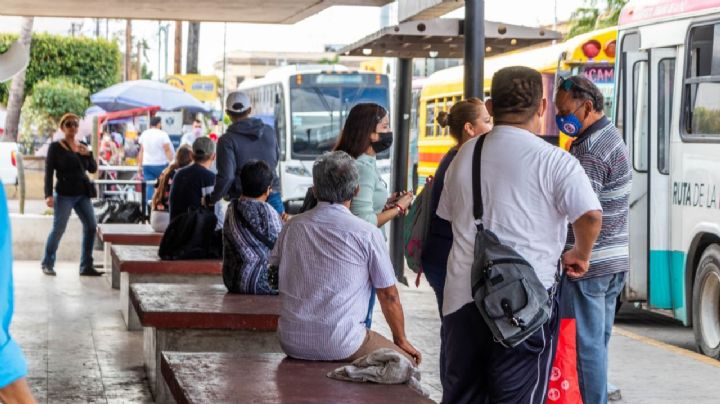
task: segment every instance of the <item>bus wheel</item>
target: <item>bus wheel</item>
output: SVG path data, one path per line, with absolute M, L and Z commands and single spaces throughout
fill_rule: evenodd
M 705 250 L 700 261 L 693 288 L 693 326 L 696 342 L 701 353 L 714 358 L 720 358 L 720 245 L 712 244 Z

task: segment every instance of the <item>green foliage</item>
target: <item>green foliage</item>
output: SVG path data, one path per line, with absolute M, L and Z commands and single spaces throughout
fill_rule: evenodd
M 121 55 L 116 42 L 110 42 L 103 39 L 77 38 L 37 33 L 33 35 L 31 46 L 31 59 L 26 71 L 25 94 L 30 95 L 35 84 L 45 79 L 56 77 L 67 77 L 74 82 L 88 89 L 91 94 L 118 82 L 120 78 Z M 0 50 L 5 49 L 17 39 L 17 35 L 9 34 L 0 34 Z M 6 103 L 8 97 L 9 83 L 0 84 L 0 102 Z
M 152 80 L 153 74 L 153 72 L 149 70 L 149 69 L 145 63 L 143 63 L 141 69 L 141 79 L 150 80 Z
M 692 115 L 692 134 L 711 134 L 715 135 L 720 134 L 720 110 L 699 106 L 694 108 Z
M 89 90 L 81 85 L 73 83 L 69 78 L 63 77 L 58 77 L 44 80 L 37 83 L 33 88 L 31 102 L 32 106 L 37 110 L 44 111 L 48 116 L 57 121 L 66 113 L 72 113 L 83 116 L 85 110 L 89 105 Z
M 605 0 L 605 10 L 598 9 L 598 0 L 585 0 L 584 6 L 576 9 L 572 14 L 570 18 L 570 28 L 567 37 L 570 38 L 598 29 L 617 25 L 621 10 L 629 0 Z

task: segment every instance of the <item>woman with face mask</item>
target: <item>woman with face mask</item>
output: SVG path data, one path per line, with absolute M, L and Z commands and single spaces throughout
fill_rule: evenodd
M 449 112 L 440 112 L 435 120 L 443 128 L 449 128 L 450 135 L 457 141 L 457 145 L 449 150 L 442 159 L 433 177 L 431 212 L 432 212 L 425 244 L 433 247 L 423 249 L 422 260 L 423 272 L 428 282 L 435 292 L 440 312 L 442 314 L 443 295 L 448 257 L 453 243 L 453 237 L 451 224 L 435 215 L 443 188 L 446 171 L 460 148 L 463 144 L 474 137 L 487 133 L 492 129 L 492 119 L 487 110 L 483 101 L 477 98 L 471 98 L 457 102 L 453 105 Z M 441 332 L 441 367 L 440 371 L 441 383 L 444 379 L 444 351 L 442 345 L 442 330 Z M 467 173 L 469 179 L 471 173 Z
M 412 193 L 407 191 L 390 195 L 387 184 L 382 179 L 376 163 L 376 155 L 389 149 L 392 144 L 393 137 L 390 127 L 388 114 L 387 110 L 378 104 L 370 103 L 362 103 L 356 105 L 350 110 L 335 150 L 345 152 L 356 159 L 359 176 L 359 191 L 352 201 L 350 209 L 353 214 L 366 221 L 379 227 L 385 233 L 382 226 L 396 217 L 405 214 L 412 203 L 413 197 Z M 370 306 L 366 326 L 370 329 L 372 309 L 374 307 L 375 297 L 374 292 L 371 297 Z

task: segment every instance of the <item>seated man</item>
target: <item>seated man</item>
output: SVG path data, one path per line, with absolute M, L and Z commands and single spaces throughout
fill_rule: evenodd
M 286 354 L 297 359 L 331 361 L 352 361 L 381 348 L 390 348 L 404 355 L 414 363 L 420 364 L 421 355 L 408 341 L 405 334 L 403 312 L 395 282 L 394 272 L 382 234 L 378 228 L 354 216 L 349 209 L 350 203 L 358 190 L 358 171 L 352 158 L 344 152 L 326 153 L 317 159 L 313 168 L 314 193 L 319 203 L 316 207 L 291 219 L 281 233 L 270 258 L 270 266 L 279 266 L 278 281 L 282 304 L 278 330 L 281 346 Z M 375 332 L 367 329 L 364 324 L 372 287 L 377 289 L 377 295 L 384 315 L 392 331 L 394 343 Z
M 255 294 L 274 294 L 278 292 L 268 283 L 268 255 L 274 246 L 282 226 L 279 214 L 267 201 L 272 189 L 273 173 L 265 161 L 254 160 L 247 163 L 243 166 L 240 173 L 242 192 L 240 198 L 231 201 L 225 216 L 225 224 L 223 228 L 223 280 L 230 293 Z
M 192 146 L 192 158 L 194 163 L 177 171 L 174 177 L 170 192 L 169 201 L 170 219 L 171 221 L 181 214 L 186 213 L 191 209 L 199 209 L 202 205 L 202 199 L 212 191 L 215 181 L 215 174 L 209 169 L 215 158 L 215 144 L 208 138 L 202 137 L 195 140 Z

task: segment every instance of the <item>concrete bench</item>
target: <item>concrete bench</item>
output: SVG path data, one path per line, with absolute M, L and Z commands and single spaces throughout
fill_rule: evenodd
M 423 397 L 406 385 L 382 385 L 378 384 L 345 382 L 327 378 L 326 373 L 342 365 L 339 363 L 302 361 L 291 359 L 282 354 L 195 353 L 175 352 L 164 352 L 162 356 L 162 374 L 175 401 L 180 404 L 193 403 L 254 403 L 343 403 L 347 404 L 384 403 L 402 404 L 407 403 L 433 403 L 428 399 Z
M 162 261 L 157 254 L 157 247 L 151 246 L 137 246 L 115 245 L 111 249 L 113 271 L 120 273 L 120 308 L 127 326 L 129 330 L 140 330 L 141 326 L 136 313 L 130 301 L 130 285 L 138 283 L 176 283 L 214 285 L 223 283 L 222 276 L 222 260 L 192 260 Z
M 281 352 L 276 332 L 280 309 L 280 298 L 276 296 L 248 295 L 228 294 L 224 286 L 216 285 L 145 284 L 133 284 L 131 288 L 131 300 L 142 324 L 144 335 L 144 362 L 151 388 L 157 402 L 166 402 L 170 400 L 167 387 L 160 374 L 161 352 L 166 351 L 199 352 L 230 352 L 253 353 Z
M 136 245 L 159 246 L 164 233 L 155 232 L 149 224 L 99 224 L 97 227 L 97 233 L 99 238 L 103 244 L 104 250 L 104 270 L 109 273 L 112 269 L 112 264 L 111 251 L 112 245 Z M 119 272 L 112 272 L 110 278 L 112 288 L 117 289 L 120 287 L 120 277 Z

